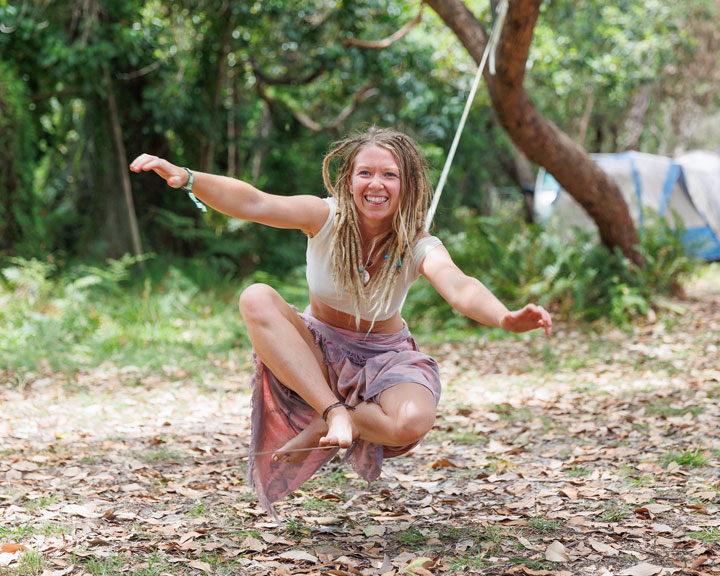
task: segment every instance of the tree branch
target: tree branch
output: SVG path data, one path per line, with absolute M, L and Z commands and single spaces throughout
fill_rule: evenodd
M 642 258 L 635 248 L 638 236 L 623 197 L 614 181 L 570 137 L 541 115 L 523 86 L 529 49 L 542 0 L 513 0 L 510 4 L 498 45 L 496 75 L 492 77 L 486 69 L 484 74 L 490 93 L 494 109 L 504 129 L 526 156 L 532 161 L 545 167 L 568 192 L 577 200 L 596 223 L 603 243 L 609 247 L 618 247 L 634 262 L 642 265 Z M 487 38 L 483 25 L 478 21 L 461 0 L 425 0 L 455 33 L 477 63 L 481 61 Z
M 328 123 L 324 125 L 317 122 L 301 111 L 295 110 L 286 103 L 282 102 L 290 111 L 298 123 L 314 132 L 321 132 L 336 129 L 344 123 L 357 108 L 359 104 L 365 100 L 378 94 L 378 92 L 372 84 L 367 84 L 356 92 L 351 103 L 344 107 L 338 115 Z M 262 83 L 258 81 L 257 86 L 258 95 L 266 102 L 271 111 L 275 109 L 278 101 L 267 94 Z
M 130 72 L 125 73 L 119 72 L 115 73 L 115 77 L 120 80 L 125 81 L 131 80 L 139 77 L 144 76 L 154 71 L 162 65 L 165 61 L 165 59 L 159 59 L 144 67 L 140 69 Z
M 383 39 L 371 41 L 367 41 L 354 38 L 349 38 L 343 41 L 343 45 L 350 45 L 366 49 L 385 49 L 395 42 L 400 40 L 406 36 L 422 19 L 422 13 L 424 5 L 424 1 L 417 15 L 414 19 L 408 22 L 401 28 L 391 35 Z
M 304 77 L 299 77 L 287 75 L 275 77 L 270 77 L 260 70 L 259 66 L 254 56 L 251 55 L 250 62 L 253 73 L 257 79 L 266 85 L 274 86 L 275 85 L 286 85 L 293 86 L 309 84 L 325 73 L 326 69 L 322 65 L 317 69 Z

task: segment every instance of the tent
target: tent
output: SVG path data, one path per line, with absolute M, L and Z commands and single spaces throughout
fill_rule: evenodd
M 631 151 L 617 154 L 597 154 L 592 156 L 599 166 L 615 180 L 628 205 L 631 216 L 638 226 L 642 229 L 644 215 L 643 208 L 649 208 L 666 218 L 672 227 L 676 216 L 681 220 L 686 232 L 684 239 L 688 252 L 707 260 L 720 260 L 720 155 L 712 152 L 696 151 L 674 158 Z M 552 176 L 541 169 L 538 174 L 534 195 L 536 216 L 539 221 L 548 222 L 558 221 L 564 224 L 592 230 L 596 225 L 575 200 L 561 188 Z

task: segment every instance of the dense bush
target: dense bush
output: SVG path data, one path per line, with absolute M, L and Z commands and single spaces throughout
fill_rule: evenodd
M 33 178 L 35 159 L 34 132 L 30 118 L 27 95 L 24 83 L 5 62 L 0 62 L 0 252 L 29 255 L 38 253 L 41 249 L 41 224 L 33 190 Z
M 491 217 L 481 217 L 466 209 L 458 209 L 455 214 L 456 230 L 444 237 L 445 244 L 459 266 L 469 274 L 478 277 L 509 307 L 519 307 L 532 300 L 546 306 L 563 316 L 590 322 L 605 318 L 620 326 L 656 307 L 659 297 L 678 291 L 683 276 L 692 273 L 697 263 L 687 255 L 682 241 L 683 229 L 672 230 L 665 220 L 651 214 L 646 215 L 638 248 L 646 263 L 645 268 L 637 268 L 619 252 L 612 252 L 586 231 L 575 229 L 562 234 L 548 232 L 537 226 L 526 226 L 517 216 L 504 213 Z M 407 317 L 419 317 L 425 325 L 463 326 L 468 324 L 437 296 L 427 282 L 421 282 L 408 299 L 406 313 Z

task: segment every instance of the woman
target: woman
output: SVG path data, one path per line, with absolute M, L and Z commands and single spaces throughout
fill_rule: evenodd
M 406 453 L 432 428 L 440 395 L 440 383 L 436 361 L 418 350 L 400 313 L 409 286 L 422 274 L 455 309 L 480 323 L 520 333 L 541 327 L 549 336 L 552 320 L 546 310 L 532 303 L 512 313 L 477 280 L 462 273 L 439 240 L 423 231 L 430 193 L 426 163 L 416 144 L 403 133 L 374 127 L 335 144 L 323 162 L 323 178 L 330 197 L 325 199 L 308 195 L 286 197 L 267 194 L 240 180 L 190 171 L 145 153 L 132 162 L 130 169 L 137 172 L 153 170 L 175 188 L 182 187 L 212 207 L 231 216 L 276 227 L 302 230 L 308 236 L 307 265 L 310 307 L 301 315 L 268 285 L 255 284 L 243 291 L 238 304 L 255 351 L 256 371 L 254 382 L 251 453 L 264 453 L 250 458 L 250 478 L 264 507 L 274 514 L 272 503 L 298 487 L 341 448 L 349 448 L 347 455 L 360 475 L 370 482 L 379 475 L 383 458 Z M 333 162 L 337 162 L 334 181 L 330 173 Z M 309 451 L 317 446 L 334 449 Z

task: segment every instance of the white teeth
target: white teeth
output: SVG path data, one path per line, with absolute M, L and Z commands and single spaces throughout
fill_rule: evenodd
M 387 202 L 388 198 L 379 196 L 366 196 L 366 198 L 369 202 L 378 203 L 383 203 Z

